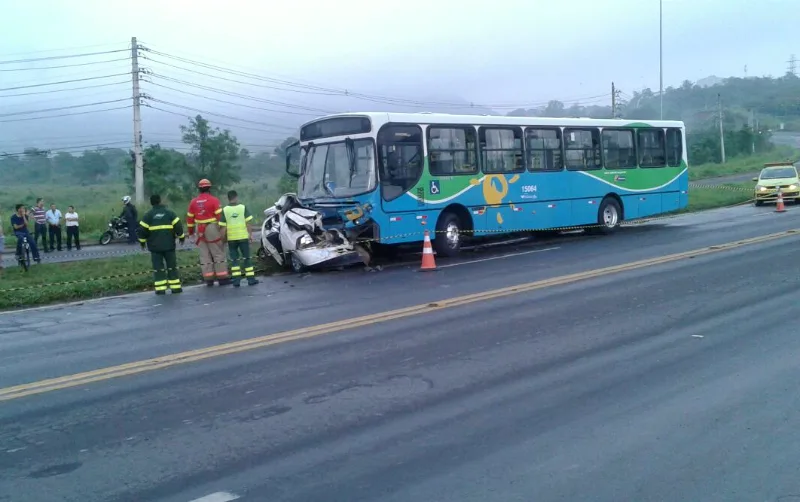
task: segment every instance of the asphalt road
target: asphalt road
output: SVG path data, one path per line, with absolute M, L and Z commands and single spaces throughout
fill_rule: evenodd
M 695 257 L 502 296 L 487 295 L 462 306 L 447 307 L 445 299 L 707 247 L 800 227 L 799 210 L 778 214 L 763 208 L 740 207 L 626 229 L 611 237 L 569 237 L 475 252 L 456 262 L 439 261 L 440 271 L 421 274 L 402 264 L 374 273 L 359 271 L 269 278 L 256 287 L 231 290 L 192 288 L 180 296 L 159 298 L 145 294 L 0 315 L 0 400 L 9 387 L 147 359 L 275 333 L 423 304 L 431 308 L 416 315 L 396 314 L 330 333 L 331 327 L 300 331 L 308 337 L 184 364 L 177 358 L 163 357 L 161 369 L 0 401 L 0 501 L 157 501 L 162 502 L 275 501 L 640 501 L 729 500 L 788 501 L 800 494 L 800 401 L 794 384 L 800 379 L 800 340 L 793 325 L 799 287 L 796 269 L 800 234 Z

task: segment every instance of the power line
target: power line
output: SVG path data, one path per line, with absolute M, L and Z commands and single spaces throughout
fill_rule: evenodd
M 303 110 L 319 112 L 325 114 L 336 113 L 327 110 L 288 103 L 261 98 L 239 93 L 224 90 L 217 88 L 194 83 L 154 73 L 149 76 L 151 76 L 173 82 L 188 86 L 222 94 L 272 105 Z
M 75 150 L 82 151 L 88 148 L 95 148 L 103 146 L 117 145 L 127 142 L 119 141 L 106 143 L 98 143 L 83 145 L 53 148 L 49 148 L 41 149 L 33 147 L 29 149 L 34 149 L 40 152 L 44 151 L 50 154 L 56 149 L 56 153 L 61 152 L 70 153 L 66 150 Z M 22 152 L 9 153 L 3 152 L 0 157 L 17 156 L 24 155 L 29 152 L 22 151 Z
M 148 98 L 148 100 L 158 103 L 179 108 L 185 109 L 204 114 L 219 116 L 225 118 L 268 127 L 272 127 L 292 131 L 298 130 L 294 127 L 279 126 L 281 125 L 262 122 L 254 121 L 217 113 L 177 104 L 153 98 Z
M 272 109 L 243 104 L 206 96 L 199 94 L 193 93 L 183 90 L 177 89 L 159 84 L 150 82 L 150 84 L 155 86 L 193 96 L 226 104 L 234 105 L 256 110 L 271 112 L 318 117 L 319 114 L 296 112 L 293 111 L 279 110 Z
M 0 69 L 0 72 L 34 71 L 43 70 L 66 68 L 73 67 L 80 67 L 101 64 L 123 61 L 128 61 L 130 58 L 117 58 L 119 59 L 114 59 L 81 63 L 72 64 L 64 65 L 48 66 L 40 67 L 30 67 L 10 69 Z
M 120 49 L 116 50 L 77 54 L 73 54 L 58 56 L 50 56 L 39 58 L 34 58 L 0 61 L 0 65 L 7 64 L 12 64 L 27 63 L 41 61 L 45 61 L 76 58 L 117 53 L 122 52 L 128 52 L 128 49 Z
M 97 113 L 117 110 L 128 109 L 132 107 L 132 105 L 128 105 L 128 106 L 109 108 L 97 110 L 93 110 L 81 112 L 61 114 L 39 117 L 23 118 L 7 120 L 0 120 L 0 123 L 16 122 L 25 121 L 46 119 L 89 114 L 93 113 Z
M 124 101 L 128 101 L 129 98 L 121 98 L 123 99 L 110 100 L 106 101 L 66 106 L 54 108 L 35 110 L 24 111 L 4 114 L 0 114 L 0 118 L 12 116 L 25 115 L 40 113 L 45 113 L 49 112 L 66 110 L 68 109 L 81 108 L 106 104 L 116 103 Z
M 0 56 L 5 57 L 23 55 L 37 54 L 50 52 L 65 51 L 71 51 L 78 50 L 101 47 L 107 47 L 118 46 L 122 45 L 128 42 L 121 42 L 119 43 L 96 44 L 74 47 L 65 48 L 57 49 L 52 49 L 42 50 L 0 54 Z
M 130 75 L 130 71 L 125 73 L 113 74 L 109 75 L 94 77 L 86 77 L 86 78 L 44 83 L 13 87 L 5 88 L 0 88 L 0 91 L 4 91 L 15 90 L 40 87 L 54 85 L 61 85 L 61 84 L 78 82 L 102 79 L 107 78 L 126 75 Z M 6 96 L 0 96 L 1 98 Z
M 131 83 L 127 80 L 118 82 L 77 87 L 64 89 L 56 89 L 23 93 L 12 94 L 4 95 L 0 96 L 0 98 L 18 97 L 23 96 L 46 94 L 79 90 L 91 89 Z
M 430 101 L 424 101 L 367 94 L 340 89 L 303 84 L 286 80 L 273 78 L 206 63 L 177 56 L 143 47 L 145 51 L 163 57 L 222 72 L 257 80 L 295 87 L 301 89 L 290 89 L 246 82 L 197 71 L 193 69 L 167 63 L 144 56 L 147 60 L 170 67 L 202 75 L 243 84 L 283 91 L 321 95 L 337 95 L 387 104 L 399 104 L 412 105 L 420 107 L 429 106 L 441 106 L 462 108 L 479 106 L 489 108 L 522 108 L 547 104 L 546 102 L 536 103 L 523 103 L 485 104 Z M 591 99 L 607 98 L 610 94 L 606 93 L 601 95 L 565 100 L 567 102 L 574 102 Z
M 289 89 L 243 81 L 203 72 L 163 62 L 146 57 L 143 58 L 149 61 L 169 67 L 212 78 L 245 85 L 249 85 L 257 87 L 290 92 L 296 92 L 306 94 L 329 95 L 342 95 L 338 93 L 324 93 L 304 91 L 293 89 Z
M 221 122 L 215 120 L 212 124 L 213 126 L 219 125 L 234 128 L 248 130 L 273 134 L 277 134 L 276 131 L 271 131 L 264 129 L 249 127 L 236 124 L 232 124 Z M 150 109 L 177 116 L 184 118 L 188 118 L 188 116 L 182 113 L 177 112 L 168 110 L 147 104 L 149 105 L 145 105 Z

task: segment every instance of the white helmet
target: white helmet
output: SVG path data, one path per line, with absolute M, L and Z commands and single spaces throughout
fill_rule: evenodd
M 126 204 L 130 202 L 131 201 L 131 197 L 126 195 L 122 199 L 123 203 Z

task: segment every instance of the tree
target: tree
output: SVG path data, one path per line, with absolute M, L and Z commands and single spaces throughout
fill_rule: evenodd
M 185 172 L 193 183 L 202 178 L 209 178 L 220 192 L 240 180 L 241 165 L 239 163 L 240 145 L 237 139 L 227 129 L 222 131 L 218 128 L 211 128 L 208 121 L 198 114 L 196 117 L 190 119 L 190 126 L 181 126 L 182 138 L 183 142 L 192 147 L 191 153 L 186 156 L 188 160 L 188 168 Z M 186 194 L 193 194 L 193 189 Z
M 108 175 L 110 170 L 109 163 L 100 151 L 90 151 L 86 150 L 82 155 L 80 159 L 76 164 L 75 171 L 75 175 L 82 180 L 83 184 L 87 184 L 91 182 L 97 182 L 103 177 Z
M 173 202 L 181 202 L 185 200 L 187 191 L 192 194 L 196 186 L 187 175 L 190 169 L 185 155 L 173 149 L 164 149 L 158 144 L 148 146 L 143 152 L 144 172 L 144 187 L 145 197 L 156 193 Z M 134 174 L 133 152 L 130 152 L 131 158 L 128 162 L 129 172 L 128 183 L 132 189 Z
M 563 117 L 565 113 L 564 105 L 561 101 L 555 100 L 550 100 L 543 113 L 543 116 L 550 117 Z

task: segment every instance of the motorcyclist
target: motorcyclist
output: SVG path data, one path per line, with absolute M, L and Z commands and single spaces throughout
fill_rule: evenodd
M 131 197 L 126 195 L 122 198 L 123 208 L 119 218 L 124 220 L 126 223 L 128 231 L 128 244 L 136 244 L 136 235 L 138 224 L 138 212 L 135 206 L 131 201 Z

